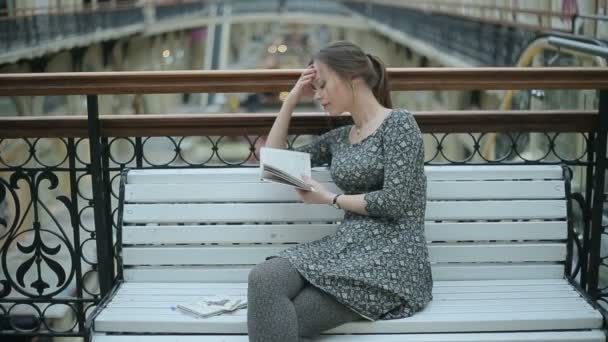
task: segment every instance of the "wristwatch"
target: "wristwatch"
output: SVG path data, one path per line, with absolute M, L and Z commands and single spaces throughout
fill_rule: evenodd
M 335 195 L 332 202 L 332 206 L 338 209 L 342 209 L 339 205 L 337 201 L 338 197 L 342 195 L 343 194 L 338 194 L 336 195 Z

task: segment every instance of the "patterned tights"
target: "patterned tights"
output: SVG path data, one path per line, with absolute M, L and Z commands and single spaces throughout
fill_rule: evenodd
M 352 321 L 365 319 L 336 300 L 332 296 L 313 286 L 304 278 L 298 272 L 286 258 L 274 257 L 255 266 L 250 272 L 248 278 L 248 296 L 247 323 L 250 342 L 296 342 L 307 341 L 324 331 Z

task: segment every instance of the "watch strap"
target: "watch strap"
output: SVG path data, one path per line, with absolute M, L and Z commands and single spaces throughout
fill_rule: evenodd
M 332 204 L 335 207 L 339 209 L 342 209 L 338 203 L 337 201 L 338 197 L 342 195 L 343 194 L 336 194 L 333 199 Z

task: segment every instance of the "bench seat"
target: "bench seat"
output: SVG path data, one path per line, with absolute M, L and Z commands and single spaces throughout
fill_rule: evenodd
M 337 333 L 376 334 L 464 332 L 543 330 L 598 329 L 602 327 L 602 316 L 585 301 L 565 279 L 548 279 L 544 280 L 459 281 L 435 281 L 433 292 L 434 299 L 425 309 L 414 316 L 402 319 L 370 322 L 352 322 L 327 331 L 328 334 Z M 144 331 L 151 333 L 246 334 L 246 310 L 239 310 L 234 313 L 203 319 L 193 318 L 173 309 L 176 304 L 189 302 L 195 299 L 214 294 L 239 295 L 246 297 L 247 283 L 123 283 L 112 300 L 97 318 L 95 325 L 96 331 L 133 333 Z
M 423 311 L 404 319 L 350 322 L 327 331 L 315 341 L 502 341 L 606 341 L 602 316 L 565 276 L 568 228 L 565 184 L 560 166 L 453 166 L 425 167 L 429 182 L 425 230 L 434 280 L 433 299 Z M 247 296 L 247 273 L 267 256 L 294 244 L 318 239 L 334 232 L 344 213 L 330 206 L 299 203 L 293 189 L 279 184 L 260 182 L 255 168 L 237 168 L 226 170 L 134 170 L 124 174 L 121 184 L 122 209 L 118 241 L 120 280 L 93 315 L 92 334 L 93 342 L 170 341 L 247 341 L 246 309 L 205 319 L 194 318 L 175 310 L 176 305 L 219 294 Z M 313 177 L 338 193 L 326 168 L 313 171 Z

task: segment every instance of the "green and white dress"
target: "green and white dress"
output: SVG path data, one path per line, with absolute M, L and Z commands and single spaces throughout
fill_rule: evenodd
M 333 182 L 347 194 L 364 194 L 368 216 L 347 211 L 335 234 L 316 240 L 296 245 L 266 258 L 281 257 L 288 259 L 297 270 L 313 285 L 332 295 L 340 302 L 367 319 L 373 321 L 408 317 L 421 310 L 432 300 L 433 281 L 424 230 L 427 182 L 424 170 L 424 152 L 422 134 L 413 116 L 407 110 L 393 110 L 376 131 L 358 143 L 350 144 L 349 137 L 350 125 L 339 127 L 315 137 L 311 143 L 293 150 L 311 153 L 312 167 L 329 164 Z

